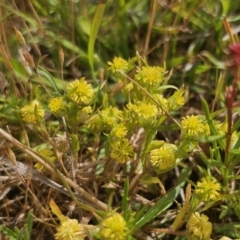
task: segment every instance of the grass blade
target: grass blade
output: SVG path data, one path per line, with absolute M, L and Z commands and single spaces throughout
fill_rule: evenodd
M 88 45 L 88 54 L 89 62 L 91 69 L 92 73 L 93 71 L 93 64 L 94 48 L 95 42 L 100 25 L 102 21 L 103 14 L 106 6 L 106 0 L 102 0 L 98 6 L 91 26 L 90 37 Z
M 189 168 L 183 170 L 179 178 L 179 183 L 175 188 L 170 191 L 157 202 L 156 203 L 153 207 L 151 207 L 148 211 L 135 225 L 132 230 L 132 234 L 134 233 L 157 216 L 170 207 L 174 201 L 174 200 L 178 195 L 180 190 L 183 186 L 185 184 L 186 178 L 188 178 L 191 173 L 191 169 Z

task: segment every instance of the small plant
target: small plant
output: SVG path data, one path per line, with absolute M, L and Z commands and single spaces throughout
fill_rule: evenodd
M 240 238 L 239 161 L 240 150 L 239 127 L 239 87 L 240 45 L 229 24 L 239 22 L 239 17 L 224 18 L 231 11 L 235 12 L 236 4 L 226 0 L 213 5 L 206 0 L 203 5 L 195 1 L 164 3 L 160 1 L 101 1 L 97 4 L 81 2 L 81 8 L 76 8 L 78 1 L 46 1 L 46 8 L 35 0 L 24 5 L 18 4 L 9 5 L 7 1 L 1 4 L 0 19 L 3 35 L 0 46 L 1 62 L 4 74 L 0 78 L 3 83 L 0 87 L 0 121 L 1 179 L 1 214 L 7 219 L 0 227 L 1 232 L 11 239 L 46 239 L 50 236 L 58 240 L 100 239 L 106 240 L 163 239 L 173 238 L 177 239 L 202 240 L 217 239 L 221 237 Z M 24 228 L 9 228 L 11 218 L 16 216 L 21 209 L 34 209 L 34 227 L 32 210 L 28 214 Z M 25 27 L 15 27 L 13 41 L 8 40 L 6 22 L 21 19 Z M 49 56 L 41 56 L 40 47 L 48 49 Z M 17 48 L 19 59 L 12 56 L 12 48 Z M 32 51 L 38 56 L 36 61 L 29 50 L 28 44 L 33 46 Z M 148 14 L 140 10 L 148 8 Z M 4 83 L 4 75 L 8 80 L 8 84 Z M 98 32 L 104 33 L 100 38 Z M 33 16 L 26 11 L 32 11 Z
M 10 240 L 31 240 L 31 235 L 32 231 L 33 221 L 32 211 L 33 210 L 29 211 L 27 215 L 26 222 L 23 227 L 24 228 L 20 229 L 16 226 L 15 225 L 13 229 L 8 228 L 4 226 L 0 225 L 0 233 L 1 233 L 8 236 Z

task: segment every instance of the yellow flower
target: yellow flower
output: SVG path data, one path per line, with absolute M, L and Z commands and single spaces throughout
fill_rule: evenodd
M 102 229 L 100 230 L 100 234 L 101 240 L 125 240 L 127 236 L 127 228 L 126 223 L 124 219 L 121 215 L 117 213 L 114 213 L 102 221 L 101 226 L 102 224 Z
M 70 83 L 70 84 L 67 89 L 67 95 L 74 103 L 86 105 L 92 100 L 94 91 L 93 90 L 92 86 L 85 81 L 85 78 L 81 78 L 80 80 L 76 80 Z
M 151 151 L 150 152 L 150 161 L 153 166 L 158 168 L 156 170 L 162 171 L 166 171 L 174 167 L 176 163 L 176 161 L 174 153 L 175 150 L 174 149 L 170 144 L 165 144 L 161 147 L 156 149 L 154 149 Z
M 154 66 L 155 67 L 143 66 L 142 68 L 138 70 L 135 76 L 136 80 L 140 81 L 141 82 L 152 86 L 157 84 L 161 84 L 164 80 L 164 70 L 163 68 Z
M 132 90 L 133 88 L 133 83 L 131 83 L 133 82 L 129 83 L 124 86 L 124 90 L 128 92 Z
M 64 110 L 64 102 L 62 97 L 54 97 L 56 98 L 52 98 L 49 103 L 48 105 L 51 111 L 55 113 L 59 113 L 60 111 Z
M 134 152 L 133 148 L 128 139 L 120 139 L 122 140 L 115 141 L 112 143 L 111 148 L 111 158 L 119 162 L 120 163 L 124 163 L 128 161 L 133 157 L 134 153 Z
M 203 122 L 205 121 L 198 116 L 190 115 L 192 116 L 188 116 L 184 117 L 182 121 L 181 122 L 181 127 L 182 135 L 188 137 L 198 137 L 198 136 L 203 134 L 207 135 L 210 134 L 210 130 L 208 125 Z
M 98 134 L 100 132 L 104 129 L 104 126 L 102 120 L 98 114 L 96 114 L 92 116 L 88 119 L 87 124 L 87 129 L 94 134 Z
M 52 151 L 49 149 L 43 149 L 37 152 L 39 153 L 39 154 L 47 159 L 52 162 L 53 162 L 57 159 L 56 158 L 54 155 L 53 151 Z M 34 166 L 37 170 L 42 171 L 44 168 L 45 167 L 41 164 L 40 163 L 36 163 Z
M 227 133 L 227 124 L 226 122 L 222 123 L 217 122 L 219 123 L 215 124 L 215 125 L 219 132 L 219 134 L 226 135 Z M 239 138 L 237 131 L 233 131 L 235 132 L 232 132 L 231 139 L 231 148 L 235 148 L 234 147 L 236 143 Z
M 68 218 L 67 220 L 62 222 L 58 228 L 57 226 L 57 233 L 53 236 L 55 236 L 55 240 L 84 240 L 86 235 L 87 235 L 86 231 L 82 225 L 83 224 L 77 223 L 79 222 L 75 219 L 70 219 Z
M 155 119 L 158 113 L 157 107 L 154 105 L 149 103 L 143 102 L 136 102 L 135 104 L 129 103 L 127 106 L 128 109 L 136 114 L 138 118 L 142 120 L 146 120 L 146 121 Z
M 100 116 L 101 114 L 101 118 L 104 124 L 107 124 L 108 126 L 112 126 L 117 123 L 118 123 L 119 119 L 121 119 L 122 115 L 122 112 L 116 108 L 114 107 L 109 107 L 109 108 L 102 110 Z
M 21 109 L 21 114 L 24 121 L 28 123 L 33 123 L 42 122 L 44 119 L 44 115 L 45 113 L 42 106 L 40 104 L 38 100 L 33 100 L 31 104 L 27 105 L 22 108 Z
M 118 71 L 122 71 L 125 72 L 128 68 L 128 62 L 120 57 L 115 57 L 113 60 L 113 62 L 108 62 L 109 67 L 110 65 L 109 69 L 114 73 Z
M 199 212 L 195 212 L 197 213 L 192 214 L 188 221 L 187 226 L 187 228 L 191 233 L 194 236 L 198 239 L 201 240 L 209 240 L 212 230 L 212 223 L 208 221 L 208 217 L 206 215 L 202 214 L 200 216 Z
M 111 132 L 111 134 L 113 137 L 122 138 L 126 136 L 127 132 L 127 128 L 122 124 L 116 124 L 113 128 Z
M 181 88 L 178 90 L 169 98 L 168 99 L 169 106 L 171 110 L 177 110 L 184 105 L 185 101 L 184 94 L 184 90 L 185 89 Z
M 84 107 L 80 110 L 83 112 L 87 114 L 91 114 L 92 112 L 93 111 L 91 106 L 87 106 L 85 107 Z
M 221 188 L 221 185 L 214 179 L 209 176 L 206 177 L 201 179 L 202 180 L 197 182 L 197 186 L 195 190 L 196 195 L 200 196 L 203 201 L 215 201 L 219 199 L 220 194 L 219 192 Z
M 161 115 L 165 115 L 167 111 L 168 113 L 169 109 L 169 106 L 168 99 L 164 98 L 162 95 L 158 94 L 152 94 L 152 96 L 155 100 L 160 106 L 161 107 L 157 106 L 158 108 L 158 114 Z M 153 101 L 150 99 L 149 101 L 152 103 Z

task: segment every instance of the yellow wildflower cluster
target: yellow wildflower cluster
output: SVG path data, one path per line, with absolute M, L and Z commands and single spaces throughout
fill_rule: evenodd
M 52 162 L 53 162 L 57 159 L 56 158 L 53 151 L 49 149 L 45 148 L 47 149 L 42 149 L 38 151 L 39 154 L 47 159 Z M 41 164 L 40 163 L 36 163 L 34 166 L 37 170 L 42 171 L 44 170 L 44 166 Z
M 79 223 L 76 219 L 71 219 L 63 215 L 62 213 L 54 201 L 51 198 L 50 202 L 50 206 L 53 213 L 58 217 L 60 221 L 60 225 L 56 228 L 57 231 L 55 235 L 54 234 L 55 240 L 84 240 L 88 233 L 86 229 L 88 226 L 89 225 L 84 225 Z
M 219 123 L 219 122 L 215 124 L 216 127 L 219 132 L 219 134 L 226 135 L 227 133 L 227 124 L 226 122 L 222 123 Z M 238 140 L 239 138 L 237 131 L 233 131 L 235 132 L 232 132 L 231 137 L 231 148 L 233 148 Z
M 109 107 L 109 108 L 102 110 L 100 114 L 101 118 L 103 123 L 109 125 L 107 126 L 112 126 L 118 123 L 119 121 L 122 117 L 122 112 L 115 107 Z
M 156 105 L 149 103 L 147 103 L 143 101 L 139 101 L 137 102 L 133 103 L 135 104 L 130 103 L 127 105 L 127 109 L 131 112 L 130 113 L 132 112 L 133 114 L 142 126 L 145 122 L 147 125 L 149 121 L 152 121 L 156 119 L 158 113 L 158 109 L 157 109 Z
M 174 94 L 169 98 L 168 99 L 168 104 L 170 109 L 173 110 L 177 110 L 184 105 L 185 101 L 184 93 L 184 89 L 183 87 L 174 92 Z
M 102 228 L 101 227 L 100 234 L 101 240 L 125 240 L 127 236 L 127 227 L 126 222 L 122 216 L 118 213 L 113 213 L 108 217 L 103 220 L 101 224 Z
M 39 102 L 38 100 L 34 100 L 28 105 L 27 105 L 22 108 L 21 109 L 21 115 L 23 120 L 28 123 L 35 123 L 42 122 L 44 119 L 44 115 L 45 113 L 42 106 Z
M 164 80 L 164 76 L 165 72 L 163 68 L 154 66 L 155 67 L 143 66 L 140 70 L 139 68 L 135 76 L 135 79 L 141 83 L 145 84 L 143 85 L 148 85 L 153 86 L 161 84 Z
M 119 138 L 123 138 L 125 137 L 127 133 L 127 129 L 126 126 L 125 126 L 122 124 L 116 124 L 111 131 L 111 136 L 114 137 Z
M 195 191 L 196 195 L 200 197 L 202 201 L 206 201 L 207 202 L 211 201 L 215 201 L 219 199 L 220 195 L 220 191 L 221 187 L 220 183 L 219 183 L 214 179 L 209 176 L 206 177 L 201 179 L 201 181 L 198 181 L 197 184 Z
M 209 125 L 205 123 L 203 119 L 199 116 L 190 115 L 192 116 L 187 116 L 182 119 L 181 123 L 181 127 L 182 135 L 185 137 L 198 137 L 202 135 L 208 135 L 210 134 L 210 130 Z
M 112 159 L 116 160 L 117 161 L 122 164 L 132 159 L 134 155 L 134 152 L 133 147 L 130 143 L 128 139 L 123 138 L 123 139 L 112 142 L 111 147 L 111 152 L 110 154 Z
M 55 235 L 55 240 L 84 240 L 87 234 L 85 229 L 84 229 L 82 224 L 78 223 L 79 222 L 75 219 L 71 219 L 67 218 L 67 220 L 63 221 L 62 222 L 57 228 L 57 232 Z
M 196 238 L 194 239 L 203 240 L 209 240 L 212 230 L 212 223 L 208 221 L 208 217 L 202 213 L 201 216 L 199 212 L 196 212 L 191 215 L 188 221 L 187 226 L 188 231 Z
M 64 110 L 65 106 L 64 107 L 64 102 L 62 97 L 57 97 L 53 98 L 50 100 L 48 105 L 50 109 L 53 113 L 59 113 Z
M 84 105 L 85 105 L 89 104 L 93 97 L 93 93 L 94 93 L 92 86 L 86 82 L 85 78 L 81 78 L 80 80 L 76 80 L 70 83 L 70 84 L 67 89 L 67 95 L 69 98 L 70 99 L 77 104 Z
M 175 151 L 172 146 L 169 146 L 172 144 L 165 144 L 159 148 L 151 150 L 150 153 L 150 160 L 151 164 L 155 167 L 157 171 L 166 171 L 174 167 L 175 167 L 176 161 L 175 155 L 174 152 Z
M 114 73 L 118 71 L 126 72 L 126 71 L 128 68 L 128 62 L 120 57 L 115 57 L 113 60 L 113 62 L 108 62 L 109 67 L 110 65 L 109 69 Z

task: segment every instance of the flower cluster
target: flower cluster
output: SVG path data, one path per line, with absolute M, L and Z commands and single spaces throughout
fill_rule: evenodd
M 93 97 L 93 93 L 94 93 L 92 86 L 85 81 L 85 78 L 81 78 L 80 80 L 76 80 L 70 83 L 70 84 L 67 89 L 67 96 L 75 103 L 81 105 L 85 105 L 89 104 Z
M 64 102 L 63 98 L 61 97 L 57 97 L 50 99 L 50 100 L 48 105 L 50 109 L 53 113 L 57 113 L 57 114 L 64 110 L 65 109 Z
M 199 116 L 198 116 L 190 115 L 192 116 L 187 116 L 183 118 L 181 122 L 181 126 L 182 136 L 188 138 L 196 138 L 203 135 L 209 135 L 210 133 L 210 129 L 208 124 L 204 122 L 206 121 L 205 120 Z
M 183 87 L 181 88 L 176 91 L 175 92 L 169 99 L 168 97 L 168 101 L 169 109 L 173 110 L 177 110 L 184 105 L 185 102 L 184 91 Z
M 133 122 L 134 122 L 144 128 L 148 128 L 151 126 L 155 126 L 156 120 L 158 116 L 158 109 L 156 105 L 143 101 L 136 101 L 134 104 L 132 103 L 127 104 L 127 110 L 129 115 Z
M 222 123 L 216 122 L 215 125 L 219 133 L 219 134 L 226 135 L 227 133 L 227 126 L 226 122 Z M 231 148 L 235 148 L 234 147 L 239 138 L 237 131 L 233 131 L 235 132 L 232 132 L 231 137 Z
M 128 62 L 120 57 L 115 57 L 113 60 L 113 62 L 108 62 L 109 67 L 110 65 L 109 69 L 114 73 L 116 73 L 118 71 L 126 72 L 126 71 L 128 68 Z
M 122 216 L 118 213 L 112 213 L 112 214 L 103 220 L 100 225 L 101 225 L 100 236 L 101 240 L 125 240 L 127 236 L 127 226 L 126 222 Z
M 127 129 L 125 125 L 121 124 L 118 124 L 114 125 L 111 131 L 110 135 L 115 138 L 119 138 L 120 139 L 125 137 L 127 133 Z
M 53 162 L 57 159 L 56 158 L 53 151 L 49 149 L 45 148 L 47 149 L 42 149 L 38 151 L 39 154 L 47 159 L 52 162 Z M 42 171 L 44 170 L 44 166 L 41 164 L 40 163 L 36 163 L 34 166 L 37 170 Z
M 190 233 L 199 240 L 209 240 L 212 232 L 212 223 L 208 221 L 208 217 L 202 213 L 201 216 L 199 212 L 196 212 L 191 215 L 187 223 L 187 228 Z
M 49 204 L 53 213 L 59 218 L 60 222 L 59 226 L 56 228 L 56 232 L 54 236 L 55 236 L 55 240 L 84 240 L 87 235 L 88 235 L 86 228 L 89 226 L 81 224 L 75 219 L 71 219 L 63 215 L 62 213 L 54 201 L 51 199 Z
M 84 240 L 87 234 L 85 229 L 84 229 L 82 224 L 78 223 L 79 222 L 75 219 L 71 219 L 67 218 L 68 219 L 64 221 L 57 227 L 57 231 L 55 235 L 55 240 Z
M 43 121 L 44 119 L 44 115 L 45 113 L 42 106 L 39 102 L 38 100 L 34 100 L 28 105 L 27 105 L 22 108 L 21 109 L 21 115 L 23 120 L 28 123 L 38 123 Z
M 143 86 L 158 86 L 164 81 L 164 77 L 165 71 L 163 68 L 159 67 L 155 67 L 143 66 L 140 70 L 140 68 L 138 69 L 136 74 L 135 77 L 136 80 L 143 84 Z
M 114 124 L 118 123 L 122 116 L 122 112 L 120 110 L 115 107 L 109 107 L 109 108 L 102 110 L 100 114 L 102 120 L 105 124 L 109 126 L 113 126 Z
M 155 167 L 156 171 L 160 171 L 163 172 L 171 169 L 174 167 L 175 167 L 176 162 L 175 151 L 176 149 L 174 145 L 170 144 L 165 144 L 159 148 L 151 150 L 150 153 L 150 163 Z
M 221 186 L 217 181 L 209 176 L 206 177 L 201 179 L 201 181 L 198 181 L 197 184 L 195 191 L 195 194 L 199 197 L 200 197 L 202 201 L 206 201 L 207 202 L 211 201 L 215 201 L 219 199 Z
M 111 152 L 110 154 L 111 158 L 117 161 L 122 164 L 125 163 L 133 158 L 134 154 L 133 146 L 130 143 L 128 139 L 124 138 L 112 142 L 111 145 Z

